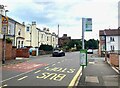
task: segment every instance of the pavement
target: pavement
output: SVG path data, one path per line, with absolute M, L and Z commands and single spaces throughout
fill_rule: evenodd
M 104 62 L 104 58 L 99 58 L 95 57 L 93 58 L 89 58 L 89 62 L 88 66 L 84 68 L 84 70 L 82 72 L 81 77 L 80 75 L 79 80 L 77 86 L 77 87 L 82 88 L 89 88 L 93 87 L 91 88 L 95 87 L 94 88 L 98 87 L 103 88 L 120 88 L 120 74 L 116 71 L 115 70 L 117 69 L 113 69 L 113 67 L 106 62 Z
M 22 63 L 29 60 L 37 58 L 37 57 L 50 56 L 50 54 L 46 55 L 36 56 L 31 56 L 28 58 L 20 57 L 16 57 L 16 59 L 8 60 L 5 61 L 5 64 L 2 64 L 2 62 L 0 63 L 0 67 L 3 66 L 7 65 L 14 64 Z
M 0 63 L 0 66 L 3 66 L 12 64 L 16 64 L 24 62 L 29 60 L 29 58 L 19 58 L 18 56 L 18 58 L 11 60 L 7 60 L 6 59 L 5 64 Z

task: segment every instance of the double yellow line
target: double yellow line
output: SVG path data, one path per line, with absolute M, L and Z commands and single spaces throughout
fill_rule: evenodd
M 78 71 L 70 83 L 68 87 L 69 88 L 71 88 L 75 86 L 77 79 L 78 81 L 79 75 L 80 75 L 82 71 L 82 67 L 80 67 Z

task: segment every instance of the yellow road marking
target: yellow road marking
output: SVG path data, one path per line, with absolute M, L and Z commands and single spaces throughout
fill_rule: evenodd
M 70 83 L 68 87 L 68 88 L 72 88 L 75 84 L 79 76 L 82 71 L 82 67 L 80 67 L 78 71 Z
M 28 77 L 29 76 L 26 76 L 19 78 L 18 81 L 22 80 Z
M 34 72 L 34 74 L 38 73 L 42 70 L 37 70 L 39 71 Z

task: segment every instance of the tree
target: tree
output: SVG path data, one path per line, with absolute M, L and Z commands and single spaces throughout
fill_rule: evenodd
M 80 39 L 78 40 L 71 40 L 68 45 L 67 45 L 69 49 L 74 48 L 76 45 L 77 50 L 80 50 L 82 47 L 82 43 Z
M 85 48 L 88 49 L 98 49 L 99 40 L 98 42 L 98 40 L 90 39 L 89 40 L 85 42 Z
M 40 44 L 39 50 L 50 51 L 54 50 L 52 49 L 54 48 L 50 45 L 48 45 L 42 44 L 41 46 Z

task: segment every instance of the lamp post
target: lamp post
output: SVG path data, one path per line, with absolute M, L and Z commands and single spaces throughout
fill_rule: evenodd
M 104 35 L 105 47 L 105 61 L 107 61 L 107 57 L 106 46 L 106 33 L 104 29 Z
M 59 23 L 58 26 L 58 43 L 57 48 L 59 48 Z
M 6 45 L 6 32 L 8 28 L 8 25 L 6 25 L 6 30 L 5 28 L 3 37 L 4 45 L 4 53 L 3 51 L 4 54 L 3 55 L 2 64 L 5 64 L 5 57 Z M 6 10 L 5 11 L 5 18 L 7 18 L 7 14 L 6 13 L 10 11 Z

